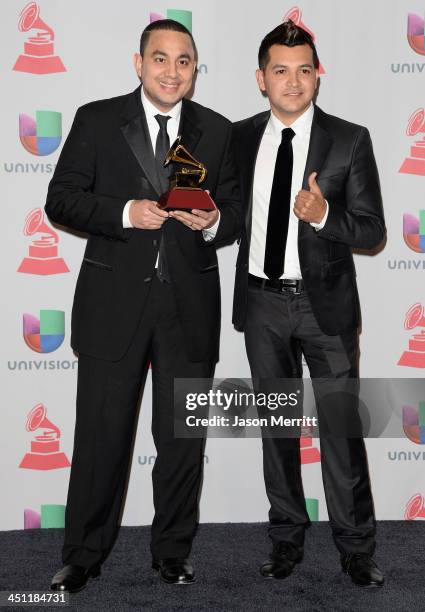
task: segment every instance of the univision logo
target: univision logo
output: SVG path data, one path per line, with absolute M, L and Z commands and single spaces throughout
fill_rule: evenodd
M 26 114 L 21 113 L 19 116 L 19 134 L 20 140 L 24 148 L 30 153 L 37 156 L 46 156 L 52 153 L 59 147 L 62 137 L 62 116 L 60 112 L 43 110 L 37 110 L 34 118 Z
M 403 406 L 402 419 L 403 417 L 403 429 L 407 437 L 413 442 L 417 444 L 425 444 L 425 401 L 418 403 L 418 407 L 417 409 L 411 406 Z
M 64 505 L 56 504 L 42 504 L 39 512 L 33 509 L 29 508 L 24 509 L 24 529 L 57 528 L 64 528 L 65 524 L 65 512 L 66 508 Z
M 424 21 L 422 17 L 413 13 L 409 13 L 407 17 L 407 40 L 410 47 L 413 51 L 420 55 L 425 55 Z M 391 71 L 394 73 L 404 73 L 408 74 L 413 73 L 425 73 L 425 63 L 413 62 L 405 62 L 391 63 Z
M 62 116 L 60 112 L 43 110 L 37 110 L 35 114 L 35 118 L 23 113 L 19 114 L 19 135 L 20 141 L 25 150 L 37 157 L 45 157 L 51 154 L 58 149 L 62 139 Z M 52 174 L 56 167 L 56 163 L 44 163 L 40 161 L 28 162 L 4 162 L 3 166 L 5 173 L 22 174 L 30 174 L 35 173 Z
M 315 498 L 305 498 L 306 509 L 309 517 L 310 521 L 318 521 L 319 519 L 319 500 Z
M 160 20 L 166 19 L 170 19 L 176 21 L 180 23 L 184 26 L 192 33 L 192 12 L 187 10 L 175 9 L 166 9 L 166 16 L 158 13 L 152 12 L 150 14 L 150 23 Z
M 424 19 L 418 15 L 412 13 L 408 13 L 407 32 L 407 39 L 410 46 L 415 52 L 421 55 L 425 55 L 425 47 L 424 24 Z
M 418 253 L 425 253 L 425 210 L 419 210 L 419 218 L 407 213 L 403 215 L 403 237 L 406 244 L 410 249 Z
M 425 444 L 425 401 L 420 401 L 417 408 L 407 405 L 403 406 L 402 411 L 402 420 L 403 430 L 406 436 L 410 441 L 420 445 Z M 425 461 L 425 451 L 421 450 L 412 451 L 388 451 L 387 457 L 391 461 Z
M 63 342 L 65 335 L 65 312 L 57 310 L 40 310 L 40 319 L 33 315 L 26 313 L 23 316 L 23 334 L 24 340 L 28 347 L 32 350 L 39 353 L 49 353 L 55 351 Z
M 171 19 L 180 23 L 188 29 L 192 34 L 192 12 L 187 10 L 175 9 L 166 9 L 166 15 L 154 12 L 150 12 L 150 23 L 161 20 L 165 19 Z M 197 69 L 198 74 L 205 74 L 208 72 L 208 68 L 206 64 L 198 64 Z
M 388 451 L 387 457 L 391 461 L 401 461 L 412 462 L 425 461 L 425 451 L 397 451 Z
M 69 360 L 64 360 L 13 360 L 9 360 L 7 363 L 8 370 L 20 372 L 25 371 L 33 372 L 44 371 L 58 370 L 73 371 L 77 369 L 78 365 L 78 359 Z
M 420 210 L 418 217 L 408 213 L 403 214 L 403 238 L 406 245 L 413 251 L 420 254 L 425 253 L 425 210 Z M 419 259 L 415 260 L 411 259 L 401 260 L 394 259 L 387 261 L 388 268 L 391 270 L 425 270 L 425 259 Z

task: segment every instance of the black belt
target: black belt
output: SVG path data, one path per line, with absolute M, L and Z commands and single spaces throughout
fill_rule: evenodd
M 262 289 L 266 289 L 271 291 L 280 292 L 289 292 L 295 294 L 299 294 L 305 289 L 304 284 L 302 279 L 282 279 L 272 280 L 258 277 L 249 273 L 248 276 L 249 283 L 251 283 L 261 287 Z

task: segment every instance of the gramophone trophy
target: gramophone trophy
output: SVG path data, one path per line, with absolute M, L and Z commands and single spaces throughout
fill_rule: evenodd
M 206 167 L 192 156 L 181 143 L 181 136 L 178 136 L 168 152 L 163 165 L 166 167 L 170 162 L 180 164 L 187 164 L 175 171 L 170 180 L 170 186 L 168 191 L 159 198 L 159 207 L 168 210 L 180 209 L 181 210 L 187 210 L 198 209 L 208 211 L 214 210 L 216 208 L 212 199 L 207 192 L 198 186 L 205 180 L 207 173 Z

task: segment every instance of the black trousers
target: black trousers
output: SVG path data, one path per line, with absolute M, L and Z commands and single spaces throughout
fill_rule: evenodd
M 329 423 L 333 417 L 319 399 L 321 383 L 328 379 L 338 379 L 338 388 L 343 391 L 345 383 L 350 392 L 358 379 L 358 331 L 336 336 L 327 336 L 319 328 L 305 290 L 298 295 L 287 293 L 277 293 L 250 285 L 248 292 L 248 305 L 245 335 L 247 353 L 253 379 L 288 378 L 302 378 L 302 354 L 304 354 L 312 379 L 320 431 L 325 419 Z M 335 543 L 341 555 L 358 552 L 374 553 L 376 527 L 365 446 L 363 438 L 322 435 L 320 439 L 322 475 L 330 523 Z M 301 474 L 299 438 L 285 438 L 263 436 L 263 465 L 266 490 L 271 505 L 269 515 L 269 534 L 273 542 L 285 541 L 294 545 L 301 554 L 303 548 L 305 528 L 311 524 L 306 510 Z M 335 413 L 344 410 L 344 406 L 331 405 L 337 421 L 342 416 Z
M 133 340 L 125 356 L 118 362 L 103 361 L 84 355 L 79 356 L 75 435 L 65 519 L 65 537 L 62 554 L 62 562 L 82 565 L 89 568 L 102 563 L 111 549 L 119 529 L 119 519 L 131 458 L 131 448 L 135 430 L 138 400 L 150 360 L 152 367 L 153 403 L 152 410 L 152 432 L 157 454 L 152 474 L 155 514 L 152 526 L 151 551 L 155 559 L 188 556 L 197 524 L 198 498 L 202 475 L 204 440 L 174 438 L 173 384 L 174 377 L 195 378 L 213 377 L 215 363 L 188 362 L 185 351 L 183 334 L 179 321 L 171 285 L 160 281 L 153 275 L 148 301 Z

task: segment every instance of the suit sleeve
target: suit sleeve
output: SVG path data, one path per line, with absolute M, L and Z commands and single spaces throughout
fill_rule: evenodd
M 127 240 L 129 236 L 123 229 L 123 211 L 127 200 L 93 192 L 96 173 L 96 141 L 93 128 L 93 117 L 88 107 L 81 107 L 77 111 L 72 127 L 64 145 L 55 171 L 49 186 L 45 208 L 46 213 L 50 220 L 66 227 L 94 235 L 103 236 L 114 239 Z
M 327 220 L 324 227 L 316 233 L 318 237 L 337 242 L 341 242 L 353 248 L 371 249 L 377 246 L 384 238 L 386 233 L 378 172 L 369 133 L 366 128 L 362 128 L 355 143 L 350 167 L 345 186 L 345 206 L 335 201 L 329 201 L 329 211 Z
M 221 160 L 217 187 L 214 196 L 214 200 L 220 211 L 220 222 L 214 239 L 204 243 L 208 245 L 214 244 L 217 247 L 232 243 L 239 237 L 241 221 L 240 194 L 239 186 L 233 152 L 232 139 L 232 126 L 229 124 L 225 147 L 223 156 Z

